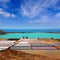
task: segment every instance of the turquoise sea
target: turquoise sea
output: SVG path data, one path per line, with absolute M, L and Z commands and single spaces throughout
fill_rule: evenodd
M 0 35 L 0 38 L 9 38 L 7 39 L 12 38 L 20 38 L 24 37 L 27 38 L 25 37 L 32 38 L 51 38 L 60 39 L 60 34 L 54 33 L 9 33 L 11 34 Z

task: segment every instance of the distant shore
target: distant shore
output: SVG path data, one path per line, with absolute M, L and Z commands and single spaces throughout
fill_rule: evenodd
M 55 33 L 60 34 L 60 32 L 6 32 L 7 34 L 10 33 Z

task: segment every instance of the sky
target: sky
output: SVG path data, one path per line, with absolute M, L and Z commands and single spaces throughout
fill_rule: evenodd
M 60 0 L 0 0 L 0 29 L 60 29 Z

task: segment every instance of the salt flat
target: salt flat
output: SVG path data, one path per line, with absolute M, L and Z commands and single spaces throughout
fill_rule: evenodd
M 21 49 L 22 50 L 22 49 L 27 49 L 28 50 L 30 49 L 30 50 L 44 50 L 45 49 L 45 50 L 57 50 L 60 49 L 59 45 L 60 46 L 60 42 L 50 42 L 50 40 L 48 41 L 48 43 L 46 43 L 47 42 L 46 40 L 38 40 L 38 39 L 21 39 L 17 41 L 12 41 L 10 40 L 8 41 L 6 40 L 6 41 L 0 41 L 0 50 L 7 49 L 8 47 L 12 46 L 12 49 L 15 49 L 18 50 Z M 18 42 L 15 44 L 15 42 Z M 13 44 L 14 46 L 12 46 Z M 27 47 L 29 47 L 27 48 Z M 45 42 L 45 43 L 44 42 Z M 50 43 L 49 42 L 50 42 Z M 15 44 L 15 45 L 14 44 Z
M 0 50 L 4 50 L 8 48 L 9 46 L 14 45 L 12 44 L 16 41 L 0 41 Z

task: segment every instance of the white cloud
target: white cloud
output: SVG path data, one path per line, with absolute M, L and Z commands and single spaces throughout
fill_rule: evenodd
M 59 25 L 60 21 L 60 20 L 57 20 L 57 16 L 54 16 L 54 18 L 50 18 L 49 16 L 43 16 L 39 19 L 35 20 L 28 20 L 27 22 L 31 24 L 42 24 L 46 25 L 44 24 L 53 25 Z M 60 14 L 56 14 L 59 16 L 60 16 Z
M 35 20 L 31 20 L 27 22 L 29 23 L 33 23 L 31 24 L 37 23 L 41 23 L 42 25 L 42 23 L 46 24 L 51 22 L 51 21 L 48 16 L 42 16 L 41 19 Z
M 36 26 L 37 24 L 37 27 L 41 28 L 39 27 L 44 28 L 50 28 L 48 29 L 60 28 L 60 18 L 58 21 L 57 16 L 60 16 L 60 14 L 58 14 L 54 16 L 54 18 L 50 18 L 47 16 L 42 16 L 41 19 L 33 20 L 27 20 L 27 23 L 32 24 Z M 56 16 L 57 17 L 55 17 L 55 16 Z
M 56 25 L 60 25 L 60 11 L 58 14 L 57 12 L 53 18 L 54 21 Z
M 12 14 L 11 15 L 12 17 L 16 17 L 16 15 Z
M 4 8 L 8 8 L 8 5 L 6 3 L 10 2 L 10 0 L 0 0 L 0 3 Z
M 58 18 L 59 17 L 60 19 L 60 12 L 56 14 L 55 17 L 56 18 Z
M 45 24 L 50 22 L 50 20 L 31 20 L 27 22 L 32 24 L 37 23 L 42 23 L 40 24 L 44 23 Z
M 56 5 L 58 1 L 59 0 L 37 0 L 36 2 L 32 0 L 27 0 L 29 1 L 26 0 L 25 3 L 25 5 L 21 4 L 21 12 L 22 10 L 21 14 L 24 16 L 30 17 L 30 18 L 34 17 L 38 15 L 42 12 L 44 11 L 45 13 L 46 9 L 46 8 L 51 7 L 55 8 L 53 9 L 58 9 L 60 7 L 56 7 Z
M 0 2 L 1 2 L 5 3 L 11 1 L 9 0 L 0 0 Z
M 28 16 L 28 12 L 27 12 L 25 7 L 21 7 L 22 13 L 24 17 L 25 15 Z
M 16 17 L 14 14 L 4 11 L 1 7 L 0 10 L 0 16 L 7 17 Z

